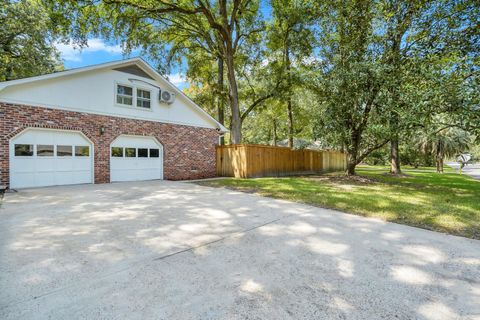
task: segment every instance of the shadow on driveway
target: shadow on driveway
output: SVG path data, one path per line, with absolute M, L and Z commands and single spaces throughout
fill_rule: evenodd
M 256 318 L 283 319 L 472 319 L 480 315 L 480 241 L 452 236 L 318 208 L 222 189 L 210 188 L 182 182 L 153 181 L 146 182 L 75 186 L 25 190 L 15 194 L 6 194 L 0 214 L 0 319 L 76 318 L 233 319 Z

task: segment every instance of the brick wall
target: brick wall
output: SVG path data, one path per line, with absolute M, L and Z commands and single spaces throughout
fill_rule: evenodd
M 0 185 L 9 185 L 9 139 L 29 127 L 33 127 L 82 131 L 94 144 L 94 157 L 95 183 L 110 183 L 110 172 L 109 163 L 111 142 L 121 134 L 153 136 L 163 144 L 164 152 L 164 178 L 170 180 L 181 180 L 214 177 L 216 173 L 216 167 L 215 146 L 218 140 L 218 134 L 216 130 L 212 129 L 139 120 L 52 109 L 13 104 L 0 103 Z M 99 133 L 101 126 L 105 128 L 104 134 Z

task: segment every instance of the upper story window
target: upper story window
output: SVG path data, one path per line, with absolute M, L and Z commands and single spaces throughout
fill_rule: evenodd
M 119 104 L 132 106 L 133 100 L 133 88 L 131 87 L 126 86 L 122 85 L 117 85 L 117 91 L 116 102 Z
M 146 108 L 150 108 L 151 104 L 151 96 L 150 91 L 139 89 L 137 89 L 137 107 Z
M 120 84 L 116 84 L 116 102 L 118 105 L 136 107 L 143 109 L 151 109 L 151 91 L 146 89 L 140 88 L 133 86 L 124 85 Z

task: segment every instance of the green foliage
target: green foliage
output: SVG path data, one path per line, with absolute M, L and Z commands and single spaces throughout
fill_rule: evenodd
M 378 52 L 378 38 L 375 32 L 375 8 L 372 1 L 345 1 L 342 6 L 335 2 L 328 2 L 320 4 L 320 51 L 321 66 L 317 69 L 313 70 L 311 74 L 315 82 L 312 89 L 317 93 L 319 101 L 319 108 L 315 127 L 317 131 L 316 135 L 321 136 L 337 145 L 344 145 L 349 154 L 349 173 L 353 174 L 355 165 L 362 161 L 370 152 L 385 144 L 388 138 L 386 130 L 382 98 L 382 86 L 385 81 L 383 66 L 379 61 L 381 57 Z
M 464 130 L 454 127 L 450 127 L 446 128 L 442 128 L 425 133 L 419 136 L 419 142 L 421 149 L 426 155 L 429 154 L 434 158 L 437 165 L 437 172 L 443 172 L 443 163 L 445 158 L 454 158 L 459 154 L 468 151 L 473 139 L 471 135 Z
M 54 46 L 54 36 L 52 32 L 49 17 L 46 11 L 38 1 L 34 0 L 23 0 L 19 1 L 3 0 L 0 5 L 0 81 L 10 80 L 49 73 L 59 69 L 63 68 L 59 60 L 57 51 Z
M 389 151 L 385 147 L 373 151 L 367 156 L 363 162 L 369 165 L 377 166 L 378 165 L 385 165 L 388 163 L 389 159 Z
M 327 148 L 345 150 L 349 155 L 348 173 L 353 174 L 357 164 L 363 161 L 381 163 L 387 160 L 389 151 L 384 149 L 390 141 L 399 141 L 402 162 L 413 165 L 431 163 L 433 154 L 418 147 L 418 137 L 449 128 L 458 128 L 478 137 L 480 133 L 479 53 L 480 49 L 479 21 L 480 7 L 474 0 L 416 1 L 387 0 L 383 1 L 364 0 L 318 1 L 271 0 L 268 4 L 249 0 L 208 1 L 68 0 L 44 0 L 49 6 L 55 32 L 82 44 L 91 34 L 120 40 L 127 51 L 137 47 L 155 61 L 160 71 L 166 74 L 172 64 L 186 66 L 190 87 L 187 93 L 212 114 L 225 115 L 225 125 L 231 129 L 231 142 L 243 142 L 267 143 L 298 138 Z M 262 14 L 261 6 L 271 9 L 268 21 Z
M 372 151 L 383 146 L 388 141 L 402 136 L 408 139 L 420 127 L 425 127 L 435 120 L 435 115 L 446 113 L 453 116 L 448 124 L 473 128 L 478 121 L 478 90 L 472 89 L 478 82 L 478 22 L 479 10 L 474 1 L 398 1 L 394 0 L 378 2 L 365 0 L 320 3 L 320 58 L 323 64 L 319 70 L 312 71 L 316 81 L 314 89 L 318 94 L 320 105 L 316 124 L 317 134 L 335 143 L 343 143 L 349 154 L 349 171 L 353 174 L 355 165 L 363 160 Z

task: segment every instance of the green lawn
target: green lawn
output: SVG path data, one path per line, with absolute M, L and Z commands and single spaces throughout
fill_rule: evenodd
M 358 178 L 352 179 L 345 177 L 340 173 L 335 173 L 317 176 L 276 178 L 240 179 L 229 178 L 204 182 L 199 184 L 215 187 L 225 187 L 248 192 L 254 192 L 260 195 L 305 203 L 321 207 L 338 209 L 342 211 L 364 216 L 375 217 L 390 221 L 477 239 L 480 239 L 480 182 L 464 175 L 453 173 L 438 174 L 430 170 L 432 172 L 409 169 L 404 170 L 404 176 L 398 177 L 389 175 L 383 167 L 376 170 L 372 167 L 357 169 Z

